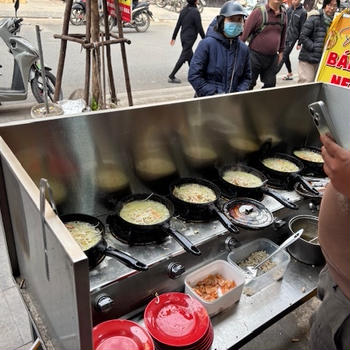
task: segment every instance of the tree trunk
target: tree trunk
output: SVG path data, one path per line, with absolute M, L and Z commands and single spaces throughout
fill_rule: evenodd
M 100 52 L 100 48 L 96 46 L 96 47 L 92 49 L 92 95 L 91 106 L 94 111 L 99 107 L 101 107 L 102 100 L 101 87 L 101 75 Z M 91 43 L 96 43 L 100 40 L 99 33 L 99 17 L 98 4 L 98 0 L 91 0 Z

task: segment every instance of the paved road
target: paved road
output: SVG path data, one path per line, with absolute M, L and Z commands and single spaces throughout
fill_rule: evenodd
M 184 66 L 176 76 L 182 80 L 183 84 L 168 84 L 167 78 L 175 63 L 181 51 L 180 39 L 172 48 L 169 43 L 175 23 L 173 15 L 169 20 L 152 22 L 148 31 L 144 33 L 138 33 L 132 29 L 125 29 L 125 37 L 131 40 L 131 45 L 127 45 L 127 56 L 132 90 L 136 104 L 141 104 L 178 99 L 189 98 L 193 96 L 193 91 L 187 81 L 188 66 Z M 23 23 L 21 34 L 36 46 L 35 24 L 39 24 L 42 30 L 42 36 L 45 64 L 53 68 L 54 75 L 56 72 L 60 45 L 60 41 L 53 38 L 53 34 L 61 32 L 61 19 L 26 18 Z M 78 43 L 68 43 L 66 62 L 63 79 L 63 86 L 64 97 L 68 98 L 73 91 L 79 88 L 83 88 L 84 82 L 85 55 Z M 16 103 L 7 103 L 0 107 L 0 122 L 25 118 L 29 116 L 28 110 L 36 102 L 30 91 L 27 101 Z M 121 100 L 121 105 L 127 105 L 123 72 L 119 45 L 114 45 L 112 49 L 112 57 L 118 96 Z M 0 78 L 0 86 L 8 86 L 12 75 L 12 56 L 8 53 L 5 44 L 0 41 L 1 62 L 3 66 Z M 81 33 L 85 32 L 85 26 L 71 26 L 70 31 L 76 33 Z M 294 83 L 292 82 L 283 82 L 281 78 L 285 71 L 283 67 L 278 80 L 278 86 Z M 211 9 L 210 15 L 205 17 L 203 24 L 205 30 L 209 23 L 209 19 L 216 10 Z M 297 54 L 294 50 L 291 57 L 293 66 L 297 70 Z

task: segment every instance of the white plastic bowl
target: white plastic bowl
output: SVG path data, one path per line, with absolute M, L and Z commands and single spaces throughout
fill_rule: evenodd
M 217 260 L 189 274 L 185 279 L 185 292 L 200 301 L 207 311 L 209 316 L 213 316 L 235 304 L 240 299 L 243 288 L 245 277 L 244 273 L 238 267 L 234 266 L 223 260 Z M 198 282 L 203 280 L 210 275 L 220 274 L 227 280 L 235 281 L 236 286 L 225 294 L 210 302 L 203 299 L 192 289 Z

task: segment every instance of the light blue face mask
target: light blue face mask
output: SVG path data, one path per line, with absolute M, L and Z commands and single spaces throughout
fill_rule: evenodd
M 224 32 L 227 38 L 233 38 L 239 36 L 243 31 L 243 27 L 242 23 L 232 22 L 225 22 L 224 25 Z

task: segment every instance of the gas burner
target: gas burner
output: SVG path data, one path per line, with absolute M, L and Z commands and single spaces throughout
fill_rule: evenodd
M 272 213 L 261 203 L 253 199 L 247 198 L 238 198 L 230 201 L 225 207 L 225 214 L 230 217 L 233 222 L 239 226 L 250 229 L 260 229 L 268 226 L 272 224 L 274 220 Z
M 138 238 L 139 236 L 133 234 L 133 232 L 129 230 L 127 230 L 120 225 L 119 225 L 115 222 L 113 222 L 113 227 L 114 225 L 115 230 L 110 230 L 111 233 L 113 237 L 121 242 L 130 246 L 142 246 L 160 244 L 167 240 L 165 239 L 167 238 L 161 239 L 160 239 L 154 235 L 154 239 L 150 238 L 150 240 L 146 242 L 144 241 L 140 241 Z M 152 236 L 152 232 L 147 232 L 148 237 Z
M 302 183 L 297 183 L 294 188 L 296 192 L 306 198 L 315 199 L 321 199 L 324 193 L 326 187 L 330 180 L 329 178 L 311 177 L 306 177 L 305 175 L 304 179 L 314 188 L 319 192 L 319 195 L 315 195 L 306 189 Z
M 272 188 L 282 190 L 287 190 L 285 189 L 292 190 L 293 188 L 294 183 L 291 183 L 290 177 L 288 176 L 287 176 L 284 178 L 280 178 L 272 177 L 272 176 L 268 174 L 264 174 L 267 178 L 268 180 L 267 185 Z

